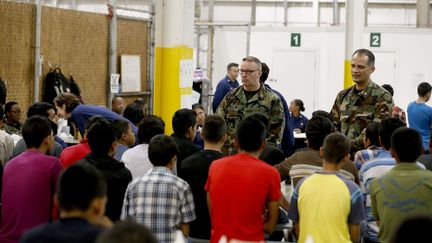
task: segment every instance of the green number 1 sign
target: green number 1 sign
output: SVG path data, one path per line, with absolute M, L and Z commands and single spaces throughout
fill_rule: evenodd
M 300 47 L 301 45 L 301 34 L 299 33 L 291 33 L 291 46 L 294 47 Z
M 381 45 L 381 33 L 370 33 L 370 47 L 380 47 Z

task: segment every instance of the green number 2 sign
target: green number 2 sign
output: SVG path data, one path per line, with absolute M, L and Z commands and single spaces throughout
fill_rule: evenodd
M 370 33 L 370 47 L 380 47 L 381 45 L 381 33 Z

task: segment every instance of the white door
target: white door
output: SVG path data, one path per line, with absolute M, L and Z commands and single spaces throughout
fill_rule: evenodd
M 394 94 L 393 99 L 395 104 L 401 108 L 405 110 L 408 103 L 408 101 L 413 97 L 409 97 L 406 101 L 406 90 L 403 90 L 398 81 L 398 62 L 397 58 L 398 56 L 396 51 L 374 51 L 375 59 L 375 66 L 376 68 L 374 72 L 371 76 L 372 80 L 380 85 L 386 84 L 390 84 L 394 90 Z
M 374 51 L 375 59 L 375 65 L 376 69 L 371 76 L 372 80 L 380 85 L 389 84 L 396 90 L 397 86 L 397 68 L 396 51 Z
M 284 97 L 289 105 L 290 101 L 294 99 L 301 99 L 304 104 L 306 117 L 311 118 L 312 111 L 315 111 L 315 105 L 317 93 L 315 92 L 316 82 L 316 50 L 275 50 L 273 53 L 273 63 L 270 67 L 270 74 L 267 82 L 271 87 L 271 88 L 280 92 Z

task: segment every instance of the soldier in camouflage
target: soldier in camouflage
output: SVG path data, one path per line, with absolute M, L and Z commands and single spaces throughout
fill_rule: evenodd
M 352 78 L 355 83 L 355 85 L 339 92 L 332 108 L 331 113 L 337 129 L 351 140 L 352 146 L 351 153 L 364 148 L 362 134 L 363 129 L 373 122 L 381 122 L 382 119 L 390 118 L 393 108 L 393 102 L 391 94 L 386 90 L 371 80 L 370 76 L 375 70 L 374 66 L 375 58 L 371 51 L 364 49 L 359 49 L 354 52 L 351 62 Z
M 230 91 L 224 98 L 215 112 L 224 118 L 227 124 L 227 140 L 222 147 L 222 151 L 226 154 L 230 154 L 235 147 L 234 138 L 235 140 L 235 129 L 242 119 L 254 112 L 259 112 L 263 113 L 269 117 L 270 121 L 269 135 L 267 139 L 267 143 L 274 146 L 280 145 L 285 124 L 284 112 L 282 102 L 278 96 L 268 88 L 261 84 L 259 79 L 262 72 L 262 68 L 260 60 L 254 57 L 245 57 L 241 63 L 239 72 L 241 76 L 242 84 L 241 86 Z

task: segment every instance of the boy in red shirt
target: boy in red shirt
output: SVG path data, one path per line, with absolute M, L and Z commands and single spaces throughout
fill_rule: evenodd
M 278 215 L 279 200 L 281 196 L 280 189 L 280 176 L 276 169 L 257 158 L 265 146 L 266 129 L 263 123 L 253 116 L 248 116 L 238 126 L 236 132 L 236 141 L 239 152 L 239 154 L 227 157 L 214 161 L 209 170 L 209 175 L 206 186 L 208 206 L 212 223 L 211 242 L 218 242 L 222 236 L 226 236 L 228 240 L 234 239 L 246 241 L 260 241 L 264 240 L 264 232 L 269 233 L 273 231 L 277 221 Z

